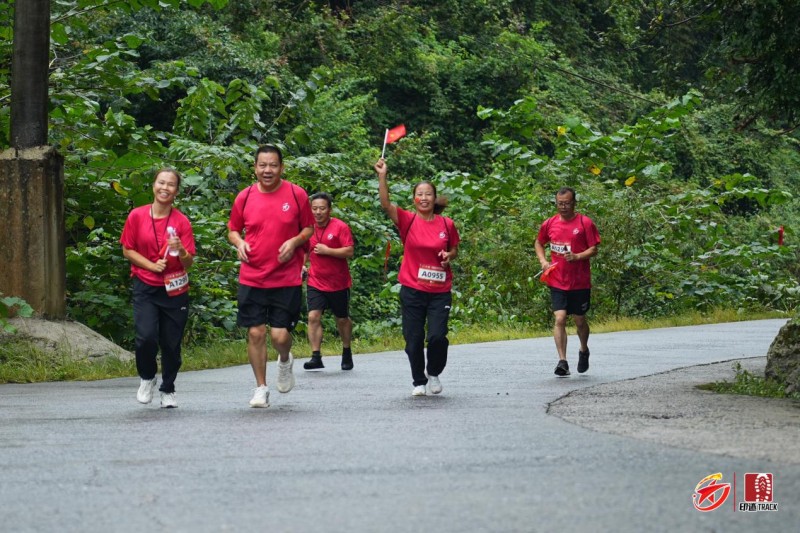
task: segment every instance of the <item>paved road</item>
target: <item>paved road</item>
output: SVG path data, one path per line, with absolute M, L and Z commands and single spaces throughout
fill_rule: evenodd
M 796 531 L 800 520 L 800 465 L 795 462 L 717 453 L 720 443 L 738 440 L 735 426 L 694 449 L 593 430 L 548 413 L 583 396 L 585 409 L 612 412 L 619 396 L 603 394 L 603 387 L 695 365 L 763 356 L 783 321 L 766 321 L 592 335 L 592 367 L 587 374 L 559 380 L 552 375 L 555 359 L 551 338 L 452 346 L 442 395 L 412 399 L 408 363 L 403 352 L 356 356 L 356 370 L 344 374 L 332 358 L 325 373 L 306 373 L 296 367 L 298 386 L 286 396 L 273 391 L 269 410 L 248 408 L 252 378 L 249 366 L 181 374 L 178 381 L 180 409 L 166 410 L 135 403 L 138 379 L 127 378 L 97 382 L 0 386 L 0 531 L 128 532 L 151 531 L 387 532 L 674 531 Z M 700 479 L 717 472 L 740 484 L 743 472 L 773 472 L 776 512 L 735 513 L 733 496 L 722 508 L 703 514 L 692 507 L 691 496 Z M 765 429 L 764 442 L 785 431 L 778 426 Z M 751 422 L 746 412 L 741 418 L 743 426 Z M 576 339 L 570 338 L 570 353 L 575 351 Z

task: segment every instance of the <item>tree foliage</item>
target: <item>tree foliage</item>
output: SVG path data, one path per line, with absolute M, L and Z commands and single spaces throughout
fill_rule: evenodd
M 274 0 L 216 1 L 142 0 L 131 2 L 66 0 L 53 5 L 50 140 L 65 157 L 68 302 L 70 315 L 120 342 L 132 342 L 129 266 L 120 253 L 119 236 L 129 209 L 150 202 L 152 171 L 166 164 L 185 174 L 178 205 L 193 221 L 199 254 L 192 273 L 192 311 L 188 331 L 190 341 L 240 335 L 235 325 L 236 256 L 225 239 L 228 212 L 236 193 L 252 181 L 252 155 L 259 144 L 272 141 L 286 148 L 287 178 L 313 192 L 326 190 L 335 197 L 334 214 L 350 223 L 355 235 L 353 310 L 357 336 L 376 335 L 397 323 L 396 276 L 401 248 L 395 229 L 380 210 L 371 165 L 379 155 L 384 128 L 404 122 L 411 134 L 388 148 L 392 200 L 409 206 L 411 184 L 431 178 L 450 200 L 449 211 L 464 238 L 456 268 L 454 327 L 492 323 L 545 325 L 551 320 L 546 289 L 535 277 L 538 266 L 532 244 L 539 223 L 553 213 L 553 192 L 565 184 L 579 189 L 579 209 L 597 222 L 603 241 L 594 268 L 593 312 L 597 314 L 647 317 L 720 306 L 793 310 L 798 301 L 796 246 L 777 246 L 776 227 L 785 224 L 789 242 L 795 237 L 797 202 L 786 191 L 796 189 L 797 148 L 792 138 L 771 136 L 765 129 L 736 134 L 730 127 L 746 111 L 779 113 L 794 101 L 782 87 L 771 86 L 753 68 L 736 74 L 758 101 L 724 102 L 730 76 L 705 78 L 703 69 L 689 68 L 692 58 L 703 58 L 709 73 L 728 49 L 742 51 L 756 35 L 731 13 L 725 44 L 709 25 L 696 35 L 683 32 L 684 25 L 666 26 L 667 17 L 690 13 L 694 4 L 611 2 L 605 12 L 592 3 L 465 0 L 302 3 Z M 8 146 L 8 77 L 10 68 L 13 4 L 0 4 L 0 147 Z M 725 14 L 743 2 L 714 2 L 696 18 L 707 24 Z M 783 57 L 774 47 L 757 50 L 776 74 Z M 768 1 L 759 10 L 768 18 L 777 5 Z

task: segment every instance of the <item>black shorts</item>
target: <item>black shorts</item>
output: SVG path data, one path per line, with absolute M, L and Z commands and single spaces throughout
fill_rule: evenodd
M 338 318 L 349 318 L 350 289 L 328 292 L 320 290 L 314 287 L 307 286 L 307 302 L 309 311 L 316 310 L 324 311 L 326 309 L 331 309 L 332 313 Z
M 292 332 L 299 319 L 302 299 L 302 290 L 301 286 L 264 289 L 240 284 L 238 291 L 238 303 L 237 324 L 241 327 L 252 327 L 266 325 L 276 328 L 284 328 Z
M 552 311 L 566 310 L 568 315 L 572 315 L 583 316 L 590 310 L 590 301 L 591 289 L 583 289 L 567 291 L 550 287 L 552 307 Z

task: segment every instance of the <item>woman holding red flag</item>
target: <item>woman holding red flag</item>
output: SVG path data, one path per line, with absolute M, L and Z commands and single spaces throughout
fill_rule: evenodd
M 380 205 L 398 229 L 405 250 L 398 277 L 402 310 L 402 327 L 412 374 L 414 396 L 425 396 L 428 389 L 432 394 L 442 393 L 442 387 L 439 376 L 446 366 L 449 341 L 447 337 L 449 315 L 452 303 L 452 279 L 451 262 L 457 256 L 460 237 L 452 219 L 440 215 L 446 205 L 446 199 L 437 196 L 434 185 L 426 181 L 416 184 L 413 190 L 415 211 L 407 211 L 390 202 L 386 176 L 389 169 L 382 157 L 374 166 L 379 182 Z M 427 365 L 424 347 L 427 340 Z M 427 321 L 427 339 L 425 333 Z
M 141 379 L 136 399 L 145 405 L 151 402 L 157 381 L 157 354 L 160 346 L 162 362 L 161 408 L 177 408 L 174 383 L 181 364 L 181 344 L 188 317 L 189 287 L 187 269 L 191 267 L 196 250 L 192 228 L 189 219 L 172 205 L 179 191 L 181 176 L 175 169 L 166 168 L 156 171 L 153 187 L 154 203 L 132 209 L 126 221 L 120 240 L 124 257 L 130 261 L 133 281 L 133 300 L 135 332 L 135 355 L 138 374 Z

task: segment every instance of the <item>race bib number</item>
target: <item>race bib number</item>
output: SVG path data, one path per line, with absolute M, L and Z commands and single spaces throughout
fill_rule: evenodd
M 567 243 L 559 243 L 551 242 L 550 247 L 551 253 L 563 255 L 567 253 L 571 252 L 571 245 Z
M 425 284 L 432 285 L 443 285 L 446 280 L 446 271 L 441 267 L 425 265 L 420 265 L 418 272 L 418 281 Z
M 180 295 L 188 291 L 189 287 L 189 282 L 188 273 L 184 270 L 172 272 L 164 275 L 164 282 L 167 293 L 171 297 Z

